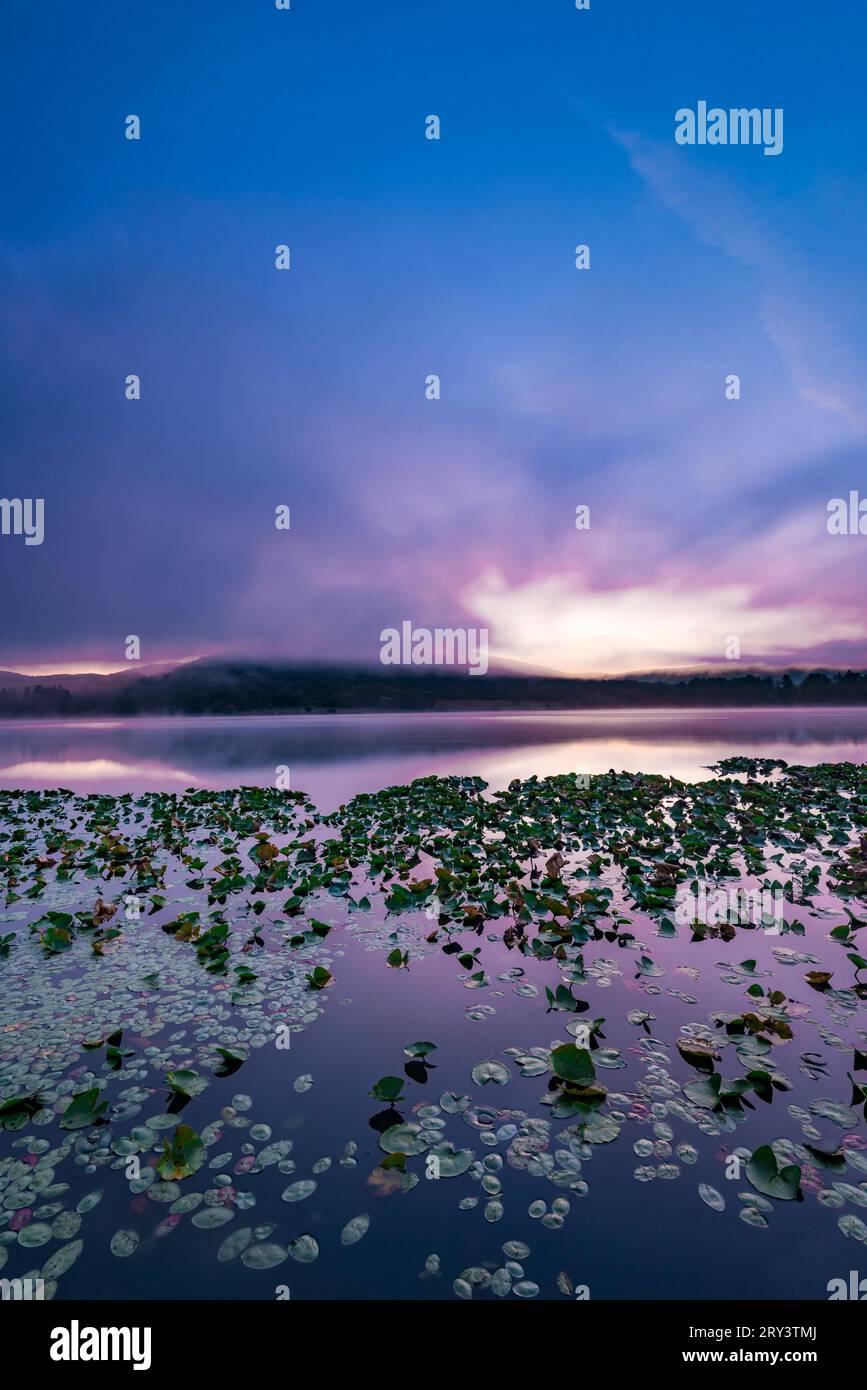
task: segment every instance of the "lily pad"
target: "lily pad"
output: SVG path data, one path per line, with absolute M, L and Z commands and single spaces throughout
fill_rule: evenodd
M 282 1194 L 282 1200 L 287 1202 L 294 1203 L 305 1199 L 311 1195 L 316 1191 L 317 1185 L 316 1181 L 311 1179 L 299 1180 L 289 1185 Z
M 481 1085 L 493 1083 L 501 1086 L 507 1084 L 511 1078 L 511 1073 L 505 1065 L 497 1061 L 487 1060 L 476 1064 L 472 1069 L 472 1078 L 476 1084 Z
M 295 1260 L 302 1263 L 310 1263 L 316 1260 L 319 1254 L 319 1244 L 311 1234 L 304 1234 L 289 1243 L 288 1254 Z
M 273 1268 L 283 1263 L 289 1256 L 289 1251 L 284 1247 L 276 1243 L 263 1242 L 243 1249 L 240 1256 L 242 1263 L 248 1268 L 256 1270 L 265 1270 Z
M 765 1195 L 778 1200 L 802 1200 L 800 1188 L 801 1168 L 796 1165 L 788 1165 L 781 1167 L 773 1150 L 769 1145 L 763 1145 L 754 1152 L 746 1168 L 746 1175 L 752 1186 Z
M 427 1148 L 427 1144 L 423 1137 L 421 1126 L 413 1122 L 397 1124 L 389 1128 L 380 1136 L 379 1145 L 386 1153 L 393 1154 L 402 1153 L 408 1155 L 415 1155 L 421 1153 Z
M 127 1258 L 134 1254 L 140 1243 L 140 1234 L 132 1228 L 121 1228 L 112 1237 L 110 1243 L 111 1254 L 119 1258 Z
M 217 1252 L 217 1261 L 223 1263 L 229 1262 L 245 1251 L 253 1237 L 252 1228 L 244 1227 L 235 1230 L 223 1240 Z
M 366 1214 L 361 1214 L 351 1219 L 344 1227 L 341 1233 L 341 1243 L 346 1246 L 354 1244 L 361 1240 L 368 1231 L 370 1224 L 370 1217 Z
M 437 1159 L 438 1177 L 445 1178 L 459 1176 L 467 1171 L 474 1161 L 474 1155 L 471 1149 L 457 1149 L 451 1142 L 446 1142 L 430 1147 L 429 1153 Z

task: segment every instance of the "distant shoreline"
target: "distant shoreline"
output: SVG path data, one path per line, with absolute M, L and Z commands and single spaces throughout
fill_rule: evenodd
M 835 703 L 743 704 L 733 703 L 626 705 L 568 707 L 536 704 L 445 705 L 427 708 L 396 708 L 370 707 L 251 709 L 242 711 L 155 709 L 131 713 L 108 710 L 88 712 L 0 712 L 0 727 L 19 727 L 27 725 L 100 725 L 180 721 L 198 722 L 231 720 L 236 722 L 290 718 L 317 720 L 335 720 L 344 717 L 423 719 L 434 717 L 461 717 L 558 716 L 565 718 L 617 716 L 689 715 L 764 714 L 867 714 L 866 698 L 863 703 Z
M 690 705 L 612 706 L 605 708 L 552 709 L 533 706 L 498 708 L 489 705 L 482 709 L 463 706 L 459 709 L 265 709 L 230 714 L 209 712 L 179 714 L 178 710 L 132 714 L 20 714 L 16 716 L 0 715 L 0 727 L 21 727 L 27 724 L 63 726 L 110 726 L 114 724 L 143 724 L 190 720 L 200 723 L 229 720 L 236 721 L 278 719 L 341 719 L 347 717 L 369 716 L 373 719 L 430 719 L 433 715 L 447 719 L 460 719 L 488 714 L 493 717 L 523 716 L 527 714 L 548 714 L 566 719 L 584 716 L 597 717 L 618 714 L 627 717 L 655 714 L 704 714 L 712 718 L 716 714 L 818 714 L 845 713 L 867 715 L 867 701 L 860 705 L 722 705 Z
M 586 713 L 606 711 L 819 708 L 867 707 L 867 673 L 820 671 L 790 674 L 740 674 L 593 679 L 493 674 L 474 679 L 453 670 L 334 670 L 277 666 L 264 663 L 203 661 L 183 665 L 158 675 L 138 675 L 133 672 L 91 676 L 26 678 L 0 671 L 0 719 L 81 719 L 147 717 L 368 713 L 373 714 L 420 713 Z

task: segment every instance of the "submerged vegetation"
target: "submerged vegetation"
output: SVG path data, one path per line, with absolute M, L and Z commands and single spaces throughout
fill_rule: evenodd
M 93 1253 L 78 1295 L 104 1288 L 113 1260 L 147 1260 L 159 1279 L 161 1241 L 183 1242 L 191 1296 L 203 1261 L 222 1271 L 214 1296 L 273 1297 L 291 1268 L 293 1297 L 305 1297 L 305 1266 L 357 1258 L 345 1248 L 376 1243 L 379 1198 L 403 1199 L 419 1260 L 396 1275 L 419 1296 L 588 1296 L 579 1210 L 612 1197 L 607 1157 L 631 1149 L 626 1181 L 680 1183 L 683 1217 L 744 1223 L 726 1238 L 745 1241 L 806 1202 L 823 1213 L 828 1271 L 805 1275 L 802 1297 L 821 1297 L 843 1237 L 867 1241 L 867 1024 L 867 767 L 844 763 L 804 768 L 769 759 L 728 758 L 701 784 L 627 773 L 528 779 L 491 794 L 479 778 L 429 778 L 362 796 L 325 816 L 301 793 L 262 788 L 114 797 L 57 791 L 0 793 L 0 1260 L 3 1277 L 41 1279 L 52 1297 Z M 782 916 L 681 922 L 675 904 L 702 886 L 735 884 L 781 896 Z M 358 1125 L 329 1156 L 301 1159 L 328 1106 Z M 352 1044 L 329 1042 L 336 1008 L 358 1012 Z M 368 1264 L 364 1295 L 381 1292 Z M 406 1033 L 406 999 L 420 1040 Z M 515 1040 L 502 1046 L 497 1019 Z M 374 1256 L 386 1268 L 386 1239 Z

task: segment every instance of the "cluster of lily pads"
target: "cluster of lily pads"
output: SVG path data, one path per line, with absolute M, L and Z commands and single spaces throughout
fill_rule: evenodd
M 694 1183 L 692 1199 L 725 1213 L 724 1178 L 736 1178 L 739 1218 L 755 1231 L 767 1227 L 778 1204 L 811 1200 L 836 1212 L 839 1235 L 867 1242 L 867 1226 L 854 1209 L 867 1206 L 867 961 L 857 938 L 867 923 L 867 767 L 845 763 L 793 768 L 778 760 L 731 758 L 702 783 L 614 772 L 585 781 L 573 775 L 526 779 L 494 794 L 476 777 L 429 778 L 360 797 L 325 816 L 300 792 L 263 788 L 110 797 L 55 791 L 0 792 L 0 1264 L 6 1277 L 41 1279 L 50 1298 L 83 1251 L 88 1219 L 109 1184 L 122 1195 L 130 1217 L 106 1242 L 106 1254 L 125 1260 L 177 1231 L 229 1229 L 216 1250 L 217 1263 L 261 1271 L 316 1261 L 323 1236 L 276 1220 L 255 1221 L 260 1175 L 273 1168 L 291 1179 L 281 1196 L 290 1209 L 315 1197 L 333 1159 L 325 1155 L 298 1177 L 291 1137 L 277 1137 L 283 1116 L 255 1120 L 263 1057 L 304 1030 L 328 1030 L 327 1001 L 354 980 L 354 952 L 375 952 L 386 970 L 412 977 L 440 961 L 473 1001 L 456 1012 L 468 1035 L 507 1008 L 523 1041 L 477 1060 L 431 1100 L 438 1043 L 395 1038 L 390 1071 L 371 1073 L 373 1168 L 359 1166 L 366 1142 L 348 1138 L 335 1163 L 359 1178 L 356 1206 L 340 1215 L 333 1247 L 354 1245 L 374 1230 L 369 1199 L 409 1196 L 425 1179 L 455 1179 L 457 1211 L 480 1211 L 484 1227 L 469 1242 L 517 1212 L 509 1189 L 546 1184 L 521 1211 L 544 1231 L 563 1231 L 563 1267 L 547 1287 L 527 1274 L 531 1244 L 512 1236 L 444 1281 L 441 1256 L 434 1250 L 415 1273 L 433 1293 L 587 1296 L 570 1233 L 607 1145 L 627 1136 L 637 1183 L 677 1181 L 699 1161 L 698 1137 L 747 1140 L 720 1150 L 720 1184 Z M 777 893 L 789 908 L 780 921 L 678 921 L 675 906 L 687 889 L 731 883 Z M 653 1002 L 663 994 L 685 1011 L 675 1035 L 658 1037 Z M 690 986 L 704 976 L 732 1003 L 705 1013 Z M 775 1139 L 749 1143 L 759 1113 L 778 1115 Z M 238 1072 L 250 1083 L 226 1102 L 224 1086 Z M 294 1080 L 296 1099 L 312 1089 L 312 1072 Z M 445 1022 L 431 1005 L 429 1037 Z M 418 1196 L 419 1222 L 437 1226 Z M 521 1086 L 511 1104 L 489 1100 Z M 97 1172 L 103 1186 L 80 1191 Z

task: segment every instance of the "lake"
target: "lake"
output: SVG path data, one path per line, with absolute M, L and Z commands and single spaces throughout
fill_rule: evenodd
M 299 717 L 20 724 L 0 727 L 0 1267 L 4 1279 L 42 1279 L 51 1298 L 275 1299 L 826 1299 L 829 1282 L 863 1266 L 867 1231 L 867 937 L 867 769 L 867 710 Z M 729 896 L 729 915 L 682 909 L 687 886 Z M 736 895 L 766 888 L 777 908 L 763 917 Z M 276 787 L 277 768 L 289 767 L 291 789 Z M 715 777 L 708 764 L 733 758 Z
M 867 755 L 867 709 L 729 710 L 487 714 L 372 714 L 150 719 L 89 722 L 0 722 L 0 787 L 64 787 L 74 791 L 133 792 L 275 784 L 278 767 L 288 767 L 290 786 L 306 791 L 320 809 L 329 811 L 359 792 L 371 792 L 431 774 L 479 775 L 496 790 L 516 778 L 565 772 L 596 773 L 611 769 L 659 773 L 687 780 L 706 778 L 708 765 L 730 754 L 780 758 L 807 766 L 824 761 L 863 761 Z

